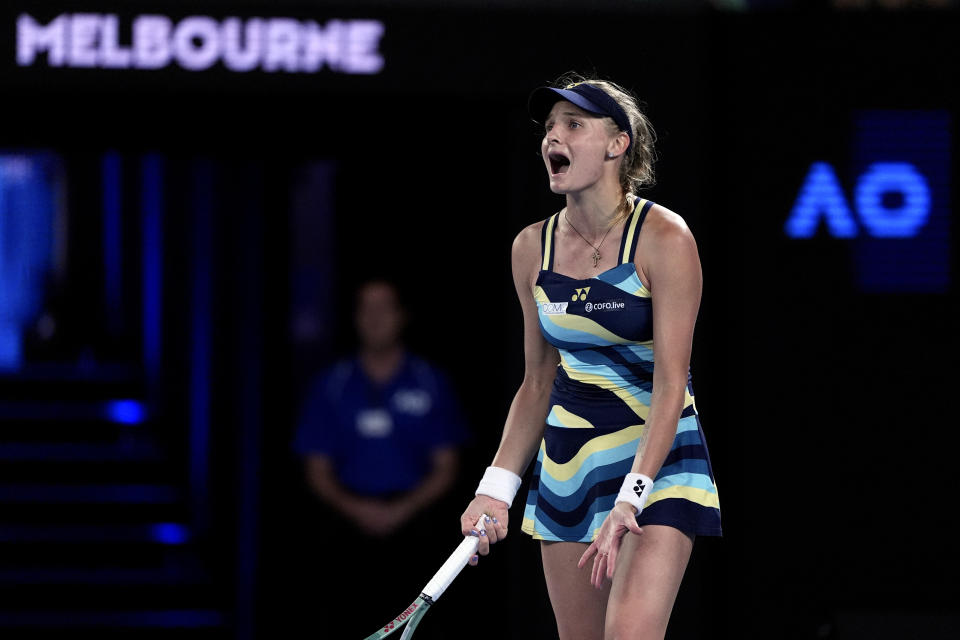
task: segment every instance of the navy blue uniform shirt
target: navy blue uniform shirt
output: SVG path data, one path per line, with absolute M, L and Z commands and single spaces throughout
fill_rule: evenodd
M 436 449 L 459 445 L 465 440 L 466 432 L 450 386 L 442 374 L 421 358 L 407 354 L 398 372 L 383 385 L 369 380 L 356 357 L 341 361 L 321 374 L 313 383 L 304 402 L 295 442 L 295 451 L 304 456 L 314 453 L 324 454 L 332 459 L 339 480 L 348 489 L 364 496 L 382 496 L 413 489 L 431 470 L 431 455 Z

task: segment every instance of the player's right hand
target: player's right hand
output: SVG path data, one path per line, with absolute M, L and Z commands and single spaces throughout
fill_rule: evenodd
M 507 536 L 509 516 L 507 503 L 485 495 L 477 495 L 470 503 L 461 516 L 461 529 L 464 536 L 473 535 L 479 539 L 478 554 L 470 560 L 469 564 L 475 566 L 479 560 L 478 556 L 489 554 L 490 545 L 502 540 Z M 482 516 L 482 521 L 478 523 Z

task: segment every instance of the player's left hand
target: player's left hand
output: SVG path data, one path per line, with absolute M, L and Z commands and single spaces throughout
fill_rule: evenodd
M 463 535 L 472 535 L 478 537 L 479 542 L 477 555 L 473 556 L 468 563 L 472 566 L 476 566 L 480 556 L 489 555 L 490 545 L 502 540 L 507 536 L 509 513 L 507 503 L 485 495 L 481 494 L 475 497 L 461 516 L 461 527 Z
M 618 553 L 623 536 L 628 532 L 640 535 L 644 533 L 637 523 L 635 510 L 629 503 L 621 502 L 616 504 L 605 519 L 595 540 L 591 543 L 578 562 L 578 568 L 583 568 L 592 556 L 593 562 L 591 577 L 591 583 L 598 589 L 603 587 L 604 580 L 613 578 Z

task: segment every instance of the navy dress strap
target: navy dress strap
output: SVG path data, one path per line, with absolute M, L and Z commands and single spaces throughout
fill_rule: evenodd
M 545 221 L 542 228 L 541 246 L 542 252 L 542 259 L 541 270 L 552 271 L 553 267 L 553 259 L 554 249 L 553 251 L 554 231 L 559 215 L 559 211 Z
M 630 217 L 626 222 L 621 245 L 621 264 L 629 263 L 633 263 L 636 250 L 637 240 L 643 223 L 648 212 L 654 203 L 651 201 L 641 198 L 637 198 L 634 210 Z

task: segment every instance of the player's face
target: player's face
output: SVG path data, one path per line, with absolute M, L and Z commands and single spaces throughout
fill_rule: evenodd
M 363 348 L 376 350 L 391 347 L 399 343 L 405 318 L 395 291 L 390 284 L 375 282 L 366 285 L 359 293 L 355 321 L 358 337 Z
M 604 176 L 607 149 L 612 139 L 604 119 L 588 113 L 567 101 L 558 101 L 551 110 L 545 124 L 545 134 L 541 144 L 541 152 L 548 174 L 551 191 L 558 193 L 568 193 L 580 191 L 593 185 Z

